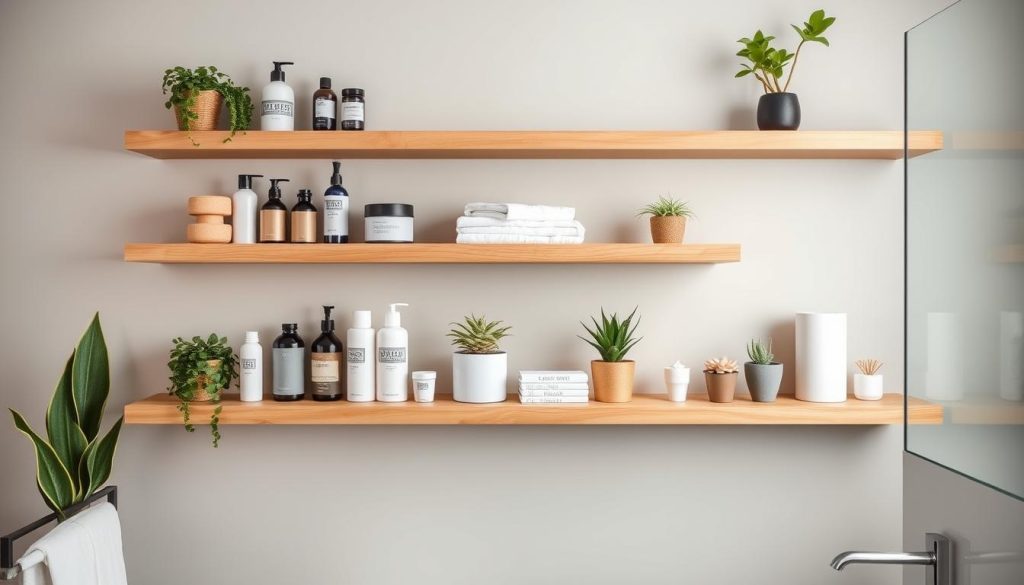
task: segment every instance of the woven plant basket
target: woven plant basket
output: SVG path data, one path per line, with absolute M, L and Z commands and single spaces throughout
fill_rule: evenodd
M 198 118 L 191 123 L 191 130 L 196 131 L 216 130 L 219 124 L 220 117 L 223 103 L 223 97 L 217 90 L 206 90 L 198 92 L 195 101 L 194 111 Z M 175 106 L 174 110 L 179 130 L 185 130 L 184 122 L 182 118 L 180 106 Z
M 197 388 L 194 397 L 190 402 L 207 402 L 211 401 L 213 397 L 207 389 L 206 379 L 205 375 L 199 375 L 197 378 Z M 206 363 L 211 367 L 216 368 L 220 367 L 222 360 L 210 360 Z
M 658 244 L 669 243 L 677 244 L 683 242 L 686 224 L 686 217 L 680 216 L 652 216 L 650 219 L 650 225 L 653 242 Z

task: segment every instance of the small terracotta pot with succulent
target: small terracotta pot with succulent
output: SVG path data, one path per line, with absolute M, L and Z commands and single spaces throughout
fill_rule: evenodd
M 656 202 L 650 204 L 637 212 L 638 218 L 649 214 L 651 233 L 653 242 L 657 244 L 678 244 L 683 242 L 687 218 L 695 217 L 687 203 L 668 197 L 661 196 Z
M 711 359 L 704 363 L 704 369 L 709 401 L 717 403 L 731 403 L 734 399 L 735 391 L 738 374 L 737 362 L 726 357 Z

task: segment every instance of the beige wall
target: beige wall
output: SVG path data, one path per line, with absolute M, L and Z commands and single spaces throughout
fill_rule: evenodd
M 375 129 L 705 129 L 750 127 L 755 84 L 733 80 L 735 40 L 761 26 L 792 40 L 788 27 L 822 3 L 839 17 L 830 48 L 808 47 L 795 78 L 807 129 L 896 129 L 901 126 L 902 32 L 945 2 L 823 2 L 531 1 L 167 3 L 110 1 L 51 3 L 0 1 L 1 175 L 7 200 L 1 228 L 3 317 L 0 404 L 24 410 L 37 425 L 63 361 L 94 309 L 101 311 L 112 356 L 111 421 L 123 403 L 164 389 L 169 338 L 216 331 L 238 342 L 245 329 L 259 329 L 267 346 L 283 321 L 297 321 L 309 340 L 323 302 L 338 305 L 345 328 L 350 309 L 373 308 L 377 325 L 386 302 L 406 301 L 413 367 L 439 369 L 441 388 L 449 384 L 445 324 L 471 311 L 506 320 L 516 328 L 508 346 L 512 368 L 584 368 L 592 353 L 576 337 L 579 321 L 600 308 L 641 311 L 643 342 L 636 350 L 640 390 L 659 391 L 660 368 L 679 358 L 693 366 L 711 355 L 740 356 L 749 337 L 774 334 L 779 354 L 792 369 L 792 313 L 803 309 L 848 311 L 850 359 L 871 355 L 886 361 L 890 391 L 901 377 L 901 164 L 892 161 L 345 161 L 345 180 L 358 210 L 366 202 L 393 200 L 415 203 L 421 239 L 450 240 L 461 204 L 474 199 L 574 204 L 591 241 L 644 241 L 645 229 L 632 212 L 660 193 L 689 199 L 699 215 L 687 233 L 692 241 L 743 243 L 743 263 L 710 267 L 340 266 L 132 266 L 119 261 L 123 242 L 181 240 L 186 195 L 232 192 L 237 172 L 291 178 L 287 200 L 303 185 L 322 193 L 330 168 L 325 161 L 155 161 L 120 150 L 123 129 L 171 127 L 157 87 L 165 66 L 213 63 L 257 90 L 267 81 L 271 59 L 297 61 L 287 77 L 302 98 L 299 120 L 310 115 L 306 99 L 320 75 L 367 89 L 368 127 Z M 900 544 L 900 430 L 896 428 L 227 428 L 221 450 L 175 427 L 130 427 L 122 435 L 114 481 L 120 485 L 128 567 L 133 583 L 613 583 L 897 583 L 898 575 L 832 574 L 826 561 L 852 542 L 872 549 Z M 0 433 L 0 527 L 14 527 L 40 514 L 28 445 L 9 428 Z

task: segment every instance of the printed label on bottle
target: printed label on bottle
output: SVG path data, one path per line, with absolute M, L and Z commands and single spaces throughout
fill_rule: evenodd
M 250 371 L 254 371 L 256 368 L 256 361 L 258 360 L 252 359 L 241 359 L 241 366 L 243 374 Z
M 285 220 L 286 212 L 282 210 L 260 210 L 260 242 L 284 242 L 286 238 L 285 229 Z
M 308 211 L 300 211 L 298 212 L 292 212 L 292 236 L 291 241 L 298 243 L 311 243 L 316 241 L 316 212 Z
M 325 196 L 324 231 L 324 236 L 348 236 L 348 222 L 349 200 L 349 196 Z
M 342 353 L 324 353 L 318 352 L 311 355 L 311 380 L 313 384 L 313 393 L 319 395 L 337 395 L 341 393 L 340 376 L 340 362 L 342 358 Z
M 292 396 L 304 394 L 304 348 L 272 348 L 273 384 L 272 390 L 274 394 Z
M 294 103 L 292 102 L 281 100 L 263 100 L 261 103 L 261 108 L 262 116 L 279 116 L 293 118 L 294 116 Z
M 406 347 L 381 347 L 378 351 L 378 363 L 385 364 L 402 364 L 406 363 Z
M 341 105 L 341 109 L 342 121 L 364 121 L 364 103 L 360 102 L 343 102 Z
M 361 364 L 366 363 L 365 348 L 355 348 L 349 347 L 347 351 L 347 360 L 349 364 Z
M 336 116 L 336 101 L 325 98 L 316 98 L 314 102 L 314 117 L 321 118 L 334 119 Z

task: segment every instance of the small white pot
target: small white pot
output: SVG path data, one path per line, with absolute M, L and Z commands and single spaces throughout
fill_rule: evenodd
M 883 394 L 883 374 L 868 375 L 858 373 L 854 375 L 854 394 L 857 399 L 862 400 L 878 400 L 882 398 Z
M 436 376 L 436 372 L 432 371 L 414 371 L 411 375 L 414 399 L 418 403 L 429 403 L 434 402 Z
M 685 402 L 687 397 L 688 388 L 690 377 L 690 369 L 686 367 L 673 366 L 664 368 L 664 377 L 669 399 L 674 402 Z
M 471 354 L 456 352 L 453 355 L 453 397 L 456 402 L 477 403 L 491 403 L 505 401 L 507 396 L 507 352 L 488 354 Z

